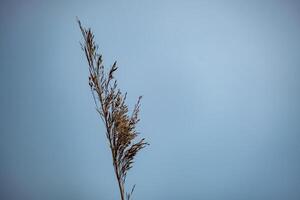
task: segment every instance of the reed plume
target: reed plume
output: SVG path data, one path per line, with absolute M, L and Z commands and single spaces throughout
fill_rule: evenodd
M 114 74 L 118 68 L 116 61 L 106 73 L 103 64 L 102 55 L 98 53 L 98 47 L 94 40 L 94 35 L 90 28 L 87 29 L 82 26 L 80 21 L 77 19 L 83 38 L 83 43 L 80 44 L 85 54 L 87 60 L 89 72 L 89 84 L 97 111 L 99 114 L 105 126 L 105 133 L 109 143 L 109 147 L 111 151 L 113 165 L 115 174 L 118 184 L 121 200 L 130 200 L 135 187 L 134 185 L 128 194 L 125 190 L 125 184 L 127 173 L 131 169 L 134 162 L 134 159 L 138 152 L 148 144 L 143 137 L 137 143 L 135 140 L 139 133 L 136 130 L 136 126 L 139 121 L 139 116 L 141 96 L 138 99 L 131 114 L 129 114 L 128 107 L 125 102 L 127 93 L 122 94 L 118 86 L 117 80 L 115 79 Z

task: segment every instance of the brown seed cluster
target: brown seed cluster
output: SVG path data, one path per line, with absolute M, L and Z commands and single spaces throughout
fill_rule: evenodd
M 106 129 L 106 136 L 109 142 L 109 146 L 111 150 L 115 174 L 117 179 L 121 198 L 123 200 L 129 200 L 134 190 L 134 185 L 130 193 L 125 193 L 125 182 L 127 173 L 132 167 L 136 154 L 148 144 L 144 138 L 136 142 L 134 141 L 138 134 L 136 130 L 136 126 L 139 121 L 139 115 L 141 95 L 139 98 L 133 110 L 132 114 L 129 114 L 128 107 L 125 103 L 127 92 L 123 95 L 118 87 L 117 81 L 114 77 L 114 72 L 118 69 L 116 61 L 106 74 L 103 64 L 102 55 L 97 53 L 98 47 L 95 43 L 93 34 L 90 28 L 88 29 L 83 28 L 80 21 L 78 19 L 78 23 L 84 39 L 83 44 L 80 45 L 85 53 L 89 69 L 89 85 L 91 89 L 96 108 L 101 117 Z

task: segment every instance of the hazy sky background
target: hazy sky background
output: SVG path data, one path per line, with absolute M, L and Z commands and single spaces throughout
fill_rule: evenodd
M 293 1 L 130 1 L 0 1 L 0 87 L 1 91 L 0 138 L 0 199 L 15 200 L 116 200 L 119 195 L 102 123 L 96 112 L 89 89 L 87 63 L 78 43 L 82 39 L 76 20 L 77 15 L 82 21 L 83 25 L 91 27 L 94 31 L 107 67 L 117 60 L 119 65 L 117 76 L 121 88 L 128 93 L 128 103 L 132 106 L 139 95 L 144 95 L 139 130 L 152 144 L 138 155 L 134 167 L 128 175 L 128 186 L 137 185 L 134 195 L 134 200 L 196 200 L 200 199 L 207 200 L 300 200 L 300 194 L 300 78 L 300 3 Z

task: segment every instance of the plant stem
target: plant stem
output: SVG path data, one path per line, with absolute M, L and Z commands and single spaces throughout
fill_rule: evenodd
M 120 178 L 119 174 L 117 170 L 118 170 L 116 164 L 114 160 L 114 166 L 116 177 L 118 182 L 119 190 L 120 190 L 121 200 L 125 200 L 124 197 L 124 188 Z

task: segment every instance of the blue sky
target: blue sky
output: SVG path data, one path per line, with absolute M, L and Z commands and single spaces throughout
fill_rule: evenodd
M 84 25 L 93 29 L 107 68 L 117 59 L 119 68 L 117 74 L 120 87 L 128 93 L 128 104 L 133 105 L 139 95 L 143 95 L 139 132 L 152 144 L 141 152 L 128 176 L 128 187 L 137 184 L 133 199 L 154 200 L 176 199 L 235 200 L 251 200 L 280 199 L 298 200 L 300 196 L 300 134 L 300 98 L 299 94 L 300 88 L 300 39 L 300 4 L 296 1 L 129 1 L 0 1 L 0 54 L 1 121 L 0 126 L 0 199 L 49 200 L 118 199 L 119 195 L 102 123 L 96 112 L 89 89 L 87 64 L 79 43 L 81 36 L 76 20 L 77 15 Z

